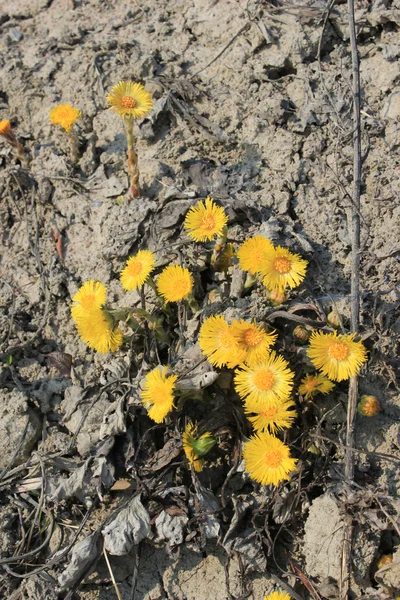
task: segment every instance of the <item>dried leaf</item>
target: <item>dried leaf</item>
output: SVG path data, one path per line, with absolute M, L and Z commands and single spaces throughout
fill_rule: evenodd
M 182 516 L 171 516 L 167 511 L 163 510 L 158 516 L 155 521 L 156 532 L 157 532 L 156 542 L 167 541 L 167 551 L 169 551 L 175 546 L 182 544 L 184 537 L 184 533 L 188 518 L 186 515 Z
M 53 352 L 46 355 L 51 365 L 57 369 L 60 373 L 62 375 L 66 376 L 70 376 L 71 372 L 72 364 L 72 355 L 67 353 L 59 352 Z
M 177 438 L 170 438 L 167 442 L 163 447 L 149 458 L 146 462 L 144 469 L 147 471 L 151 471 L 155 472 L 160 470 L 170 464 L 174 459 L 178 457 L 182 450 L 181 444 Z
M 150 516 L 141 501 L 140 494 L 137 494 L 126 507 L 122 509 L 103 530 L 104 542 L 105 549 L 111 554 L 120 556 L 128 554 L 132 548 L 149 535 L 150 531 Z
M 72 588 L 86 572 L 101 554 L 101 545 L 100 532 L 98 530 L 76 544 L 75 544 L 69 557 L 68 565 L 58 578 L 58 582 L 61 590 L 67 590 Z

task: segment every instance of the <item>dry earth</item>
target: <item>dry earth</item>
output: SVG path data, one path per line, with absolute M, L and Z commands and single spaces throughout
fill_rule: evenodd
M 210 195 L 228 210 L 231 242 L 259 232 L 310 260 L 309 272 L 297 298 L 340 313 L 345 330 L 349 330 L 351 257 L 350 226 L 353 152 L 351 70 L 347 4 L 338 0 L 328 16 L 326 0 L 295 2 L 264 0 L 149 0 L 145 3 L 121 0 L 1 0 L 0 5 L 0 119 L 9 119 L 33 159 L 29 171 L 21 166 L 4 143 L 0 145 L 0 225 L 1 229 L 0 292 L 0 400 L 0 513 L 0 596 L 14 599 L 75 598 L 110 600 L 117 598 L 104 557 L 88 553 L 88 575 L 83 582 L 82 555 L 78 555 L 77 577 L 67 570 L 75 562 L 69 553 L 40 570 L 56 551 L 71 544 L 85 513 L 89 517 L 77 539 L 85 541 L 136 488 L 131 452 L 138 440 L 129 392 L 115 384 L 136 366 L 134 355 L 120 351 L 114 358 L 93 353 L 79 340 L 69 314 L 71 298 L 83 281 L 93 278 L 107 284 L 113 305 L 139 304 L 137 293 L 124 294 L 117 278 L 126 258 L 141 247 L 164 248 L 158 267 L 176 259 L 171 245 L 186 239 L 182 231 L 183 215 L 194 200 Z M 304 407 L 293 443 L 302 459 L 303 476 L 274 492 L 255 489 L 253 519 L 243 517 L 228 544 L 229 517 L 249 508 L 241 471 L 233 476 L 228 495 L 242 505 L 231 505 L 220 534 L 206 543 L 190 525 L 180 499 L 173 502 L 181 508 L 164 537 L 154 521 L 160 510 L 150 505 L 153 542 L 132 543 L 125 556 L 109 557 L 122 599 L 227 599 L 226 571 L 233 597 L 262 599 L 281 579 L 301 598 L 339 598 L 340 567 L 345 513 L 352 514 L 354 528 L 351 598 L 385 599 L 400 595 L 400 549 L 392 564 L 376 575 L 378 556 L 394 553 L 400 545 L 400 413 L 399 379 L 400 135 L 400 0 L 357 0 L 356 15 L 361 66 L 363 174 L 361 204 L 361 330 L 370 358 L 359 379 L 360 393 L 376 394 L 383 411 L 375 419 L 357 418 L 356 482 L 350 494 L 343 487 L 343 444 L 346 427 L 347 382 L 338 385 L 330 395 Z M 105 97 L 111 87 L 124 78 L 143 82 L 155 97 L 155 110 L 136 129 L 144 198 L 133 203 L 123 198 L 128 186 L 125 161 L 126 144 L 119 118 L 107 109 Z M 51 106 L 69 102 L 83 111 L 79 124 L 80 161 L 75 167 L 70 163 L 67 139 L 48 121 Z M 235 273 L 212 283 L 225 287 L 232 276 L 230 315 L 257 316 L 257 312 L 233 285 Z M 71 354 L 74 364 L 72 379 L 59 374 L 46 356 L 55 351 Z M 311 422 L 314 432 L 335 442 L 319 439 L 313 455 L 299 441 Z M 220 498 L 221 473 L 200 480 Z M 195 499 L 194 485 L 181 472 L 175 484 Z M 86 409 L 82 387 L 93 402 L 82 428 L 77 430 Z M 115 479 L 132 485 L 125 491 L 108 491 Z M 281 332 L 290 337 L 293 324 L 282 321 Z M 62 260 L 57 253 L 55 237 L 62 235 Z M 55 524 L 51 540 L 45 540 L 51 518 Z M 263 302 L 260 291 L 251 296 L 255 304 Z M 3 560 L 27 552 L 26 560 Z M 285 348 L 302 358 L 304 349 Z M 242 540 L 245 560 L 235 543 Z M 264 523 L 253 521 L 258 510 Z M 305 576 L 295 576 L 293 563 Z M 43 552 L 28 553 L 43 544 Z

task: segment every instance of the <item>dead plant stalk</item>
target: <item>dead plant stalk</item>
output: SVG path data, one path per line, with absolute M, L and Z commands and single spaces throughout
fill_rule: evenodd
M 357 333 L 359 326 L 360 307 L 359 284 L 360 258 L 360 201 L 361 179 L 361 130 L 359 58 L 357 44 L 355 21 L 354 0 L 348 0 L 348 16 L 352 63 L 353 126 L 353 188 L 351 210 L 351 243 L 352 247 L 351 276 L 351 330 Z M 358 387 L 358 380 L 356 375 L 350 379 L 348 399 L 345 468 L 346 480 L 353 481 L 354 477 L 354 453 L 352 449 L 355 445 L 355 428 Z M 352 518 L 348 516 L 346 520 L 346 524 L 343 542 L 342 557 L 342 567 L 340 593 L 341 600 L 345 600 L 349 597 L 350 583 L 353 528 Z

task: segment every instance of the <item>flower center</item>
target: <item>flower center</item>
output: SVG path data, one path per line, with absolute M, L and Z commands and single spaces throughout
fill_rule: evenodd
M 277 272 L 281 274 L 286 274 L 290 272 L 291 270 L 291 262 L 287 258 L 281 257 L 279 257 L 274 260 L 274 267 Z
M 129 266 L 129 271 L 131 275 L 138 275 L 142 272 L 143 268 L 143 266 L 142 262 L 138 261 L 133 261 Z
M 177 279 L 175 282 L 175 290 L 179 295 L 183 297 L 187 295 L 188 294 L 190 289 L 190 285 L 188 281 L 186 279 L 182 278 L 183 279 Z
M 89 294 L 83 298 L 81 302 L 81 306 L 86 310 L 88 310 L 92 308 L 95 302 L 95 295 L 93 294 Z
M 268 369 L 263 369 L 255 373 L 254 380 L 254 385 L 260 390 L 265 391 L 270 390 L 273 386 L 275 382 L 275 377 L 273 373 Z
M 260 414 L 264 417 L 269 418 L 273 418 L 277 413 L 277 407 L 275 406 L 269 406 L 271 407 L 267 407 L 260 411 Z
M 214 229 L 216 224 L 215 219 L 215 218 L 212 214 L 208 214 L 203 217 L 202 222 L 203 228 L 209 231 L 213 230 Z
M 229 331 L 225 330 L 220 332 L 219 337 L 219 341 L 221 345 L 225 348 L 230 348 L 234 346 L 235 344 L 235 340 L 231 333 Z
M 249 346 L 253 347 L 258 345 L 262 342 L 263 338 L 263 332 L 258 330 L 259 329 L 252 328 L 248 328 L 244 333 L 244 340 L 246 345 Z
M 334 359 L 338 361 L 339 361 L 343 360 L 347 358 L 349 353 L 349 349 L 346 343 L 341 341 L 336 341 L 338 342 L 333 343 L 329 346 L 327 351 L 329 356 Z
M 264 461 L 265 465 L 271 468 L 278 468 L 282 463 L 282 454 L 280 450 L 278 449 L 270 449 L 272 450 L 267 450 L 264 454 Z
M 121 103 L 124 108 L 132 109 L 135 108 L 137 103 L 136 102 L 131 96 L 123 96 L 121 100 Z

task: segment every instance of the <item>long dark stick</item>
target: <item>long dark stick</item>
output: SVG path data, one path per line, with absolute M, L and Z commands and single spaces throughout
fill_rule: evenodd
M 354 11 L 354 0 L 348 0 L 349 27 L 352 61 L 353 115 L 353 188 L 351 212 L 351 232 L 352 254 L 351 283 L 351 328 L 353 332 L 357 332 L 359 327 L 360 305 L 359 284 L 360 260 L 360 201 L 361 179 L 361 131 L 359 58 L 357 44 Z M 354 453 L 350 448 L 355 447 L 355 431 L 356 411 L 358 392 L 358 381 L 356 376 L 350 379 L 348 399 L 346 442 L 345 476 L 349 482 L 354 480 Z M 346 520 L 343 544 L 340 595 L 341 600 L 347 600 L 350 586 L 353 527 L 352 519 L 349 515 Z

